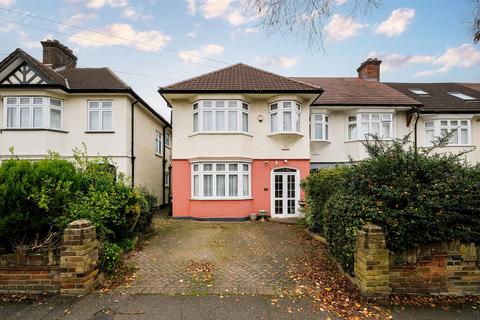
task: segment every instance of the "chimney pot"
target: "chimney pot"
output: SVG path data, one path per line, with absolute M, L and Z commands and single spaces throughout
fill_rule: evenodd
M 50 65 L 52 69 L 73 69 L 76 67 L 77 59 L 72 50 L 67 47 L 55 39 L 53 40 L 48 39 L 41 42 L 43 49 L 43 64 Z
M 380 65 L 382 61 L 376 58 L 369 58 L 363 62 L 362 63 L 357 69 L 358 77 L 366 80 L 375 81 L 379 81 L 380 79 Z

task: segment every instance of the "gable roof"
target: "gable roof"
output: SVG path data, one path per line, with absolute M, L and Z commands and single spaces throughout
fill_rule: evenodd
M 353 77 L 336 78 L 328 77 L 294 77 L 294 79 L 315 85 L 324 87 L 324 93 L 316 99 L 312 106 L 420 106 L 421 103 L 403 94 L 381 82 L 375 81 L 368 81 L 364 79 Z
M 423 105 L 420 111 L 427 113 L 433 113 L 437 112 L 442 113 L 448 112 L 461 113 L 476 113 L 480 112 L 480 88 L 479 84 L 443 83 L 385 83 L 389 86 L 416 100 L 420 101 Z M 476 100 L 467 101 L 448 94 L 448 92 L 458 92 L 476 98 Z M 419 89 L 428 93 L 428 95 L 419 95 L 412 92 L 408 89 Z
M 11 74 L 11 72 L 0 80 L 0 88 L 57 88 L 69 93 L 123 93 L 131 95 L 134 99 L 138 101 L 157 118 L 168 126 L 170 126 L 169 122 L 167 121 L 141 98 L 136 92 L 108 68 L 75 68 L 56 71 L 48 67 L 18 47 L 17 49 L 0 62 L 0 74 L 16 61 L 20 59 L 30 67 L 37 75 L 43 79 L 43 83 L 18 83 L 16 84 L 2 83 L 3 80 Z M 12 71 L 18 70 L 15 67 Z
M 276 93 L 280 92 L 319 93 L 323 91 L 321 87 L 285 77 L 240 63 L 234 65 L 170 85 L 159 89 L 159 93 L 196 93 L 211 92 L 234 93 Z

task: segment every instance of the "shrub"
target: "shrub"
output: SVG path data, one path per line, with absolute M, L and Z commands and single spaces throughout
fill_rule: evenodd
M 333 168 L 325 168 L 313 173 L 302 181 L 302 187 L 306 194 L 305 201 L 306 199 L 306 223 L 309 230 L 323 235 L 323 211 L 324 207 L 331 195 L 335 193 L 338 189 L 341 179 L 348 167 L 344 166 L 338 166 Z
M 122 250 L 118 244 L 112 243 L 106 241 L 101 244 L 99 261 L 100 269 L 105 272 L 110 274 L 114 272 L 119 264 L 120 263 Z
M 135 228 L 135 232 L 138 233 L 143 234 L 149 231 L 151 227 L 153 218 L 156 210 L 158 201 L 155 195 L 145 190 L 142 190 L 143 195 L 145 200 L 144 204 L 141 208 L 141 212 L 139 217 Z

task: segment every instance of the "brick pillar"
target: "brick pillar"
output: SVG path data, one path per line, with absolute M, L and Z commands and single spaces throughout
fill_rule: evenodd
M 355 280 L 362 294 L 368 296 L 377 296 L 388 295 L 391 291 L 389 280 L 389 254 L 386 245 L 385 236 L 381 227 L 374 225 L 365 225 L 358 233 L 357 237 L 355 255 L 354 266 Z
M 96 229 L 89 220 L 78 220 L 69 223 L 64 231 L 63 241 L 63 246 L 60 255 L 60 293 L 64 295 L 80 295 L 88 293 L 94 287 L 98 284 L 98 241 L 96 237 Z

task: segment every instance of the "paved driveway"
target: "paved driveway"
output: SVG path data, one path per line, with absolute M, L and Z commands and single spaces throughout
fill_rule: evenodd
M 156 220 L 159 232 L 144 248 L 129 259 L 128 263 L 134 263 L 138 268 L 133 282 L 117 289 L 129 293 L 140 293 L 185 294 L 253 294 L 288 295 L 293 293 L 294 283 L 289 277 L 288 266 L 307 250 L 313 250 L 300 226 L 266 222 L 221 223 L 168 220 Z

